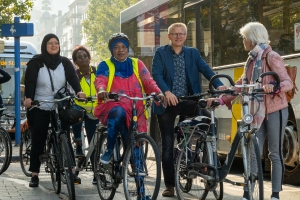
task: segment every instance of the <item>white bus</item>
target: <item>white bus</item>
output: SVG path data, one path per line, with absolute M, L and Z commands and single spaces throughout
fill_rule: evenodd
M 4 46 L 0 52 L 0 67 L 11 75 L 11 80 L 5 83 L 0 86 L 1 95 L 3 99 L 4 106 L 7 107 L 10 111 L 14 112 L 15 108 L 14 103 L 15 77 L 14 71 L 15 65 L 14 42 L 14 40 L 0 40 L 1 44 L 1 46 L 4 42 Z M 21 78 L 20 82 L 21 86 L 20 91 L 21 92 L 20 96 L 21 100 L 24 99 L 24 80 L 26 65 L 27 63 L 37 52 L 33 44 L 24 41 L 20 41 L 20 78 Z M 22 105 L 22 102 L 21 104 L 21 112 L 26 110 L 25 109 Z
M 248 56 L 238 32 L 241 27 L 248 22 L 253 21 L 258 21 L 264 24 L 269 32 L 272 48 L 282 56 L 286 64 L 290 64 L 295 66 L 300 67 L 300 52 L 294 50 L 294 30 L 295 24 L 300 23 L 300 0 L 272 0 L 268 1 L 260 0 L 173 0 L 144 0 L 121 12 L 120 23 L 121 21 L 121 31 L 128 35 L 131 42 L 132 56 L 139 58 L 145 63 L 149 70 L 151 70 L 152 60 L 154 54 L 157 47 L 165 45 L 169 43 L 167 36 L 167 29 L 171 23 L 182 22 L 186 24 L 188 29 L 186 45 L 194 47 L 198 49 L 202 57 L 212 68 L 216 73 L 229 74 L 235 80 L 240 77 L 243 72 L 243 65 Z M 289 119 L 285 134 L 284 146 L 285 168 L 285 173 L 284 182 L 292 184 L 300 184 L 300 160 L 299 153 L 300 131 L 300 97 L 298 93 L 289 105 Z M 218 142 L 217 147 L 221 157 L 226 155 L 229 150 L 231 143 L 225 139 L 229 134 L 233 138 L 236 131 L 236 119 L 232 118 L 232 112 L 225 107 L 219 107 L 215 115 L 219 118 L 218 137 Z M 270 170 L 270 163 L 268 158 L 267 149 L 265 149 L 263 156 L 265 170 Z M 234 106 L 232 111 L 236 117 L 241 113 L 239 106 Z M 208 81 L 204 79 L 202 81 L 202 91 L 207 91 Z M 297 85 L 300 87 L 300 70 L 298 69 Z M 150 127 L 155 127 L 152 120 Z

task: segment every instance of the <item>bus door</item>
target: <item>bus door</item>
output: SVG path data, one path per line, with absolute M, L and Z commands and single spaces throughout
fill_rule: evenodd
M 201 0 L 201 1 L 185 4 L 184 9 L 184 19 L 188 29 L 187 33 L 186 46 L 194 47 L 198 49 L 203 60 L 212 68 L 212 53 L 211 24 L 211 14 L 210 1 L 205 1 Z M 202 91 L 207 91 L 209 82 L 205 78 L 201 78 L 202 87 Z

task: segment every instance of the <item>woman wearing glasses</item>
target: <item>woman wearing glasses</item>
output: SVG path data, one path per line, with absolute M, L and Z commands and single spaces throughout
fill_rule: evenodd
M 68 58 L 60 56 L 60 49 L 59 40 L 57 36 L 53 34 L 47 34 L 43 39 L 41 46 L 41 54 L 36 55 L 27 63 L 27 67 L 25 75 L 25 95 L 24 106 L 27 108 L 31 107 L 31 102 L 34 100 L 42 100 L 46 99 L 51 100 L 55 99 L 53 93 L 55 93 L 68 82 L 71 85 L 78 97 L 85 98 L 85 94 L 81 90 L 79 82 L 72 64 Z M 27 118 L 32 137 L 32 144 L 30 156 L 30 166 L 29 171 L 33 172 L 29 187 L 38 187 L 39 183 L 38 174 L 39 176 L 41 162 L 40 161 L 39 156 L 43 154 L 51 116 L 53 113 L 53 105 L 46 103 L 36 107 L 27 112 Z M 62 123 L 62 128 L 67 131 L 70 131 L 70 126 L 66 124 Z M 81 180 L 74 173 L 74 183 L 81 183 Z M 50 73 L 52 78 L 54 91 L 52 90 L 52 86 L 50 78 Z M 75 158 L 74 160 L 74 167 L 75 165 Z
M 90 53 L 84 46 L 80 46 L 74 50 L 72 54 L 73 63 L 77 66 L 76 72 L 79 79 L 80 85 L 82 90 L 88 97 L 92 97 L 91 96 L 95 97 L 97 93 L 94 85 L 96 68 L 94 66 L 90 66 L 91 57 Z M 84 127 L 87 135 L 88 140 L 89 144 L 91 140 L 96 129 L 96 125 L 98 124 L 99 120 L 94 115 L 94 109 L 97 105 L 97 101 L 93 102 L 84 102 L 76 101 L 77 105 L 85 109 Z M 82 131 L 83 122 L 72 126 L 73 131 L 76 144 L 76 155 L 78 156 L 83 155 L 82 146 L 81 129 Z M 92 153 L 91 158 L 91 163 L 94 164 L 93 160 L 94 156 Z M 92 183 L 97 184 L 95 177 Z M 93 164 L 92 168 L 93 170 Z

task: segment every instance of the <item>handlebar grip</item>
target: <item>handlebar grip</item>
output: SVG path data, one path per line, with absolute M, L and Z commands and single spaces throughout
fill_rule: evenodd
M 223 74 L 217 74 L 215 75 L 211 78 L 211 79 L 209 83 L 209 91 L 211 94 L 224 93 L 230 93 L 233 91 L 229 90 L 215 90 L 213 87 L 213 83 L 215 79 L 220 78 L 225 78 L 230 82 L 231 86 L 234 86 L 235 84 L 231 77 L 229 75 Z
M 33 106 L 35 105 L 39 106 L 39 104 L 40 106 L 39 101 L 35 100 L 31 102 L 32 107 Z
M 274 91 L 277 91 L 280 87 L 280 81 L 279 77 L 277 73 L 272 71 L 267 72 L 263 73 L 262 73 L 259 78 L 260 79 L 256 80 L 256 82 L 260 82 L 260 83 L 262 82 L 262 78 L 266 76 L 271 75 L 275 78 L 276 84 L 274 87 Z
M 206 108 L 207 106 L 207 101 L 205 99 L 201 99 L 199 102 L 200 109 L 201 108 Z M 216 101 L 213 101 L 212 104 L 211 108 L 212 107 L 216 107 L 220 105 L 220 102 Z
M 118 100 L 118 94 L 114 93 L 109 93 L 108 96 L 109 99 L 112 99 L 116 101 Z

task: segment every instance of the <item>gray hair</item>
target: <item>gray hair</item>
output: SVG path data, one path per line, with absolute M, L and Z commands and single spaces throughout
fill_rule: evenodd
M 264 25 L 258 22 L 249 22 L 239 30 L 239 32 L 247 41 L 251 41 L 253 45 L 262 44 L 270 44 L 269 37 L 267 30 Z
M 168 34 L 170 34 L 171 30 L 175 27 L 182 27 L 184 30 L 186 34 L 187 32 L 187 26 L 183 23 L 175 23 L 171 24 L 168 28 Z

